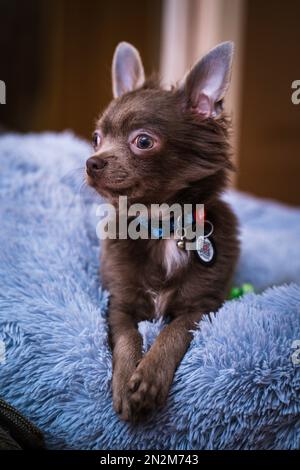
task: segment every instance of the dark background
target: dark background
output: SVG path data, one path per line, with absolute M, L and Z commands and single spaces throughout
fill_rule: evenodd
M 7 89 L 7 105 L 0 105 L 0 125 L 3 130 L 14 130 L 24 132 L 71 129 L 84 138 L 90 138 L 95 118 L 111 98 L 110 68 L 114 48 L 121 39 L 131 42 L 140 50 L 147 73 L 159 69 L 163 0 L 51 0 L 0 0 L 0 79 L 5 81 Z M 237 188 L 262 196 L 274 198 L 292 204 L 300 204 L 299 176 L 300 172 L 300 107 L 291 103 L 291 82 L 300 78 L 300 0 L 246 0 L 246 16 L 244 30 L 244 51 L 242 77 L 240 149 L 237 159 L 239 168 L 237 180 Z
M 6 105 L 0 108 L 0 122 L 8 128 L 25 132 L 32 131 L 72 129 L 81 136 L 90 137 L 97 114 L 111 99 L 110 71 L 113 52 L 118 42 L 125 39 L 140 48 L 147 71 L 158 70 L 160 45 L 160 36 L 161 0 L 112 0 L 108 1 L 94 0 L 0 0 L 0 44 L 1 48 L 0 71 L 0 79 L 5 81 L 7 89 Z

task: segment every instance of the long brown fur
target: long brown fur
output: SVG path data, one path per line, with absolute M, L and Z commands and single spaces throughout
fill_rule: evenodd
M 230 208 L 220 197 L 227 183 L 228 172 L 232 169 L 228 139 L 229 122 L 223 112 L 216 118 L 201 119 L 184 99 L 182 89 L 163 90 L 157 82 L 149 81 L 139 88 L 123 95 L 112 101 L 97 123 L 97 128 L 102 134 L 103 142 L 109 142 L 108 146 L 96 151 L 94 157 L 103 159 L 106 163 L 101 174 L 87 176 L 89 184 L 117 207 L 118 195 L 127 195 L 129 203 L 139 202 L 148 205 L 155 203 L 185 203 L 204 204 L 207 217 L 214 225 L 213 237 L 217 253 L 215 263 L 210 267 L 200 263 L 196 252 L 183 253 L 183 262 L 175 263 L 171 272 L 167 273 L 166 251 L 169 240 L 103 240 L 101 254 L 101 272 L 103 284 L 110 292 L 109 321 L 111 340 L 113 351 L 113 401 L 115 410 L 124 419 L 133 421 L 141 418 L 150 411 L 165 403 L 176 370 L 191 341 L 193 330 L 204 315 L 218 310 L 226 297 L 239 252 L 236 219 Z M 161 147 L 155 153 L 145 156 L 136 156 L 128 145 L 128 134 L 138 128 L 149 128 L 161 138 Z M 151 320 L 159 314 L 172 319 L 159 335 L 148 352 L 142 356 L 142 341 L 137 326 L 141 320 Z

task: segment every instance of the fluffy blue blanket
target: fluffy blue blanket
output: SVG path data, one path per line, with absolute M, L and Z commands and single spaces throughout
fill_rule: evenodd
M 241 221 L 242 254 L 236 275 L 235 283 L 252 282 L 260 294 L 250 294 L 239 300 L 226 302 L 211 322 L 204 320 L 178 370 L 166 407 L 143 424 L 133 425 L 121 422 L 112 409 L 111 384 L 111 355 L 107 341 L 107 293 L 101 290 L 98 275 L 99 246 L 95 231 L 95 201 L 81 194 L 69 180 L 70 171 L 82 166 L 90 151 L 88 144 L 67 133 L 20 136 L 13 134 L 0 137 L 0 196 L 1 200 L 0 263 L 0 338 L 3 349 L 0 358 L 0 394 L 44 430 L 49 448 L 106 449 L 296 449 L 300 443 L 300 368 L 292 342 L 300 339 L 300 211 L 235 193 L 227 195 Z M 160 323 L 143 322 L 140 326 L 146 350 L 164 325 Z

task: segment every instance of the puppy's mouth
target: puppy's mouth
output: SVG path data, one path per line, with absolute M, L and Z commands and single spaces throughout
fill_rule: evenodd
M 96 178 L 89 176 L 91 175 L 86 174 L 86 178 L 87 184 L 93 188 L 101 195 L 105 197 L 117 197 L 123 195 L 130 196 L 134 192 L 138 185 L 132 182 L 130 183 L 123 178 L 117 176 L 113 179 L 101 178 Z

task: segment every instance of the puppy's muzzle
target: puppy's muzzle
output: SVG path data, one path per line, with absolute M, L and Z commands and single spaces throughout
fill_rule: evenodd
M 100 175 L 107 163 L 107 161 L 102 158 L 98 157 L 90 157 L 86 162 L 86 171 L 89 176 L 94 177 Z

